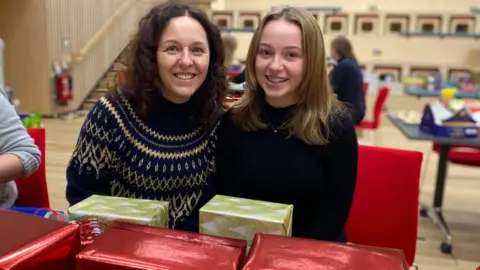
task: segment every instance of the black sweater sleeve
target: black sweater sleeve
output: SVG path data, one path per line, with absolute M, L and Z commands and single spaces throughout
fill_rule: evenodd
M 322 207 L 320 209 L 321 213 L 316 214 L 321 218 L 318 221 L 317 239 L 321 239 L 335 241 L 342 237 L 353 199 L 357 178 L 358 156 L 358 144 L 354 126 L 351 117 L 343 116 L 340 121 L 332 126 L 332 135 L 328 147 L 328 154 L 324 160 L 326 197 Z

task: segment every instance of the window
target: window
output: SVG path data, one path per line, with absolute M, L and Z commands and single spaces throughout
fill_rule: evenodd
M 335 22 L 331 22 L 330 25 L 330 29 L 333 31 L 338 31 L 342 30 L 342 23 L 338 21 L 333 21 Z
M 371 22 L 362 22 L 361 26 L 361 30 L 364 32 L 371 32 L 373 29 L 373 23 Z
M 226 19 L 218 19 L 217 22 L 217 26 L 222 27 L 227 27 L 228 23 Z
M 455 28 L 455 33 L 465 33 L 469 32 L 469 26 L 467 24 L 461 23 L 463 24 L 457 24 Z
M 402 30 L 402 24 L 398 22 L 392 22 L 394 23 L 390 23 L 390 32 L 395 32 L 395 33 L 403 31 Z
M 421 31 L 424 32 L 434 32 L 434 27 L 433 23 L 424 23 L 423 25 L 422 23 Z
M 379 74 L 379 80 L 382 81 L 391 82 L 393 79 L 394 81 L 395 75 L 391 73 L 381 73 L 383 74 Z
M 254 26 L 254 21 L 250 19 L 246 19 L 248 20 L 244 20 L 244 25 L 242 25 L 246 28 L 253 28 Z

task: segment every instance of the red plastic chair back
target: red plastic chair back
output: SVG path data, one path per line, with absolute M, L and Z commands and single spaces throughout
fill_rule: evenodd
M 365 98 L 368 90 L 369 82 L 364 82 L 363 85 L 363 94 Z
M 227 74 L 228 77 L 233 77 L 238 75 L 242 72 L 240 71 L 228 71 Z
M 379 92 L 376 99 L 374 108 L 373 127 L 375 130 L 380 124 L 381 114 L 390 90 L 389 87 L 383 86 L 385 87 L 380 88 Z
M 15 206 L 24 207 L 34 207 L 43 208 L 41 207 L 50 208 L 46 177 L 46 133 L 44 128 L 29 128 L 27 131 L 34 141 L 40 150 L 41 154 L 41 163 L 39 169 L 28 177 L 15 180 L 18 190 L 19 196 Z
M 411 151 L 359 145 L 359 161 L 357 185 L 352 206 L 346 227 L 348 241 L 356 244 L 399 249 L 404 251 L 407 263 L 411 266 L 414 261 L 416 249 L 418 219 L 419 183 L 423 153 L 416 151 Z

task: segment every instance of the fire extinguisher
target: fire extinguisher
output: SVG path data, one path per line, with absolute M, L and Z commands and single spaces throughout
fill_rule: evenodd
M 57 100 L 60 105 L 68 105 L 68 102 L 73 99 L 73 97 L 72 78 L 70 74 L 64 71 L 56 75 Z

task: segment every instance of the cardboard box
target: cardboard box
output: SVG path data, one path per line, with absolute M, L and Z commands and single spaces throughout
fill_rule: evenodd
M 469 138 L 476 138 L 479 133 L 479 124 L 473 117 L 469 109 L 465 108 L 462 109 L 453 114 L 442 105 L 439 103 L 435 103 L 426 105 L 419 128 L 424 132 L 428 133 L 434 136 L 442 137 Z

